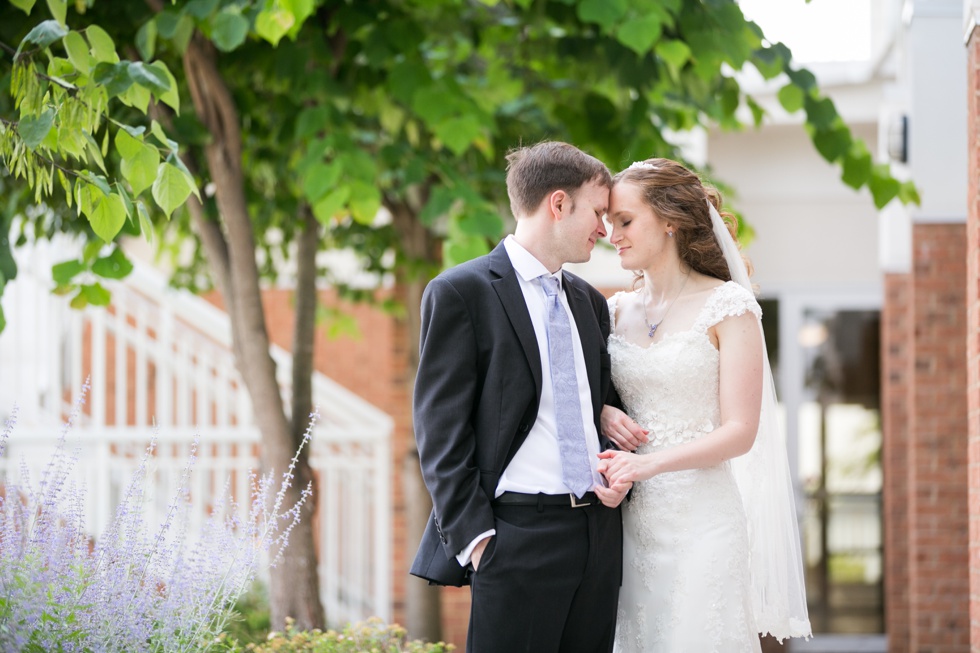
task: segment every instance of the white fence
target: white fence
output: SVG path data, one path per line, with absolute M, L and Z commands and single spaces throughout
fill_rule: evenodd
M 92 533 L 99 533 L 108 522 L 154 430 L 158 434 L 148 518 L 166 509 L 196 433 L 201 440 L 191 484 L 198 520 L 205 516 L 210 498 L 229 481 L 236 497 L 248 497 L 246 469 L 258 467 L 259 437 L 252 418 L 250 400 L 234 365 L 227 316 L 211 304 L 190 294 L 169 289 L 161 275 L 140 266 L 123 282 L 111 284 L 112 306 L 78 311 L 68 308 L 68 299 L 51 295 L 51 264 L 71 257 L 64 247 L 41 243 L 18 255 L 18 279 L 7 286 L 1 301 L 9 324 L 0 337 L 0 418 L 17 402 L 19 416 L 4 458 L 0 458 L 0 477 L 17 477 L 22 459 L 35 478 L 45 463 L 87 376 L 92 384 L 83 414 L 68 439 L 82 448 L 76 478 L 87 487 L 86 513 Z M 313 402 L 321 414 L 311 445 L 311 463 L 317 478 L 317 517 L 321 595 L 331 625 L 374 616 L 391 619 L 391 418 L 319 373 L 313 383 Z M 290 396 L 291 362 L 289 353 L 273 348 L 284 399 Z

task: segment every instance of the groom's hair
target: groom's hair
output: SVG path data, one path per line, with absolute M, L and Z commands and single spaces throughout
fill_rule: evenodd
M 508 153 L 506 183 L 513 215 L 518 218 L 534 213 L 546 196 L 557 190 L 564 190 L 574 202 L 575 192 L 584 184 L 594 181 L 603 186 L 611 187 L 612 179 L 609 170 L 602 162 L 568 143 L 545 141 L 532 146 L 515 148 Z

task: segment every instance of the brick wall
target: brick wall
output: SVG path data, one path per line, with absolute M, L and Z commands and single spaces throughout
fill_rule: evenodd
M 967 255 L 966 296 L 967 318 L 968 418 L 969 460 L 968 484 L 969 498 L 969 563 L 970 597 L 969 609 L 972 652 L 980 652 L 980 188 L 977 183 L 980 172 L 980 37 L 975 29 L 968 43 L 967 89 L 968 107 L 968 146 Z
M 969 585 L 967 548 L 968 544 L 966 357 L 966 313 L 965 308 L 966 242 L 963 224 L 916 224 L 913 229 L 913 263 L 909 318 L 912 331 L 911 380 L 909 391 L 908 503 L 909 591 L 910 625 L 908 649 L 915 652 L 954 653 L 969 651 Z
M 883 513 L 885 618 L 890 653 L 909 653 L 909 585 L 908 564 L 909 560 L 908 537 L 908 404 L 912 371 L 910 355 L 911 343 L 910 314 L 911 276 L 906 274 L 888 274 L 884 278 L 885 301 L 882 313 L 881 356 L 882 427 Z

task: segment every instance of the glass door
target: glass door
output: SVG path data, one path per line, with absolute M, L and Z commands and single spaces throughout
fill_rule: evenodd
M 814 633 L 849 635 L 879 635 L 884 632 L 881 487 L 880 350 L 880 300 L 873 295 L 858 297 L 790 295 L 761 303 L 770 316 L 766 322 L 767 342 L 786 421 L 787 444 L 797 486 L 809 610 Z M 779 322 L 776 330 L 770 322 Z

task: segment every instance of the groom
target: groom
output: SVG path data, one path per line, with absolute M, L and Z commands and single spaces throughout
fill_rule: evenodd
M 471 584 L 472 600 L 467 646 L 468 653 L 595 653 L 611 651 L 622 567 L 622 535 L 619 505 L 629 486 L 606 487 L 596 469 L 597 453 L 607 445 L 597 426 L 610 384 L 610 363 L 605 343 L 610 327 L 605 297 L 579 278 L 560 269 L 564 263 L 588 261 L 597 239 L 605 235 L 603 222 L 611 181 L 608 169 L 596 159 L 566 143 L 546 142 L 513 151 L 508 157 L 507 186 L 517 229 L 489 254 L 446 271 L 429 284 L 423 297 L 420 359 L 414 399 L 414 423 L 422 470 L 434 507 L 410 573 L 438 584 Z

